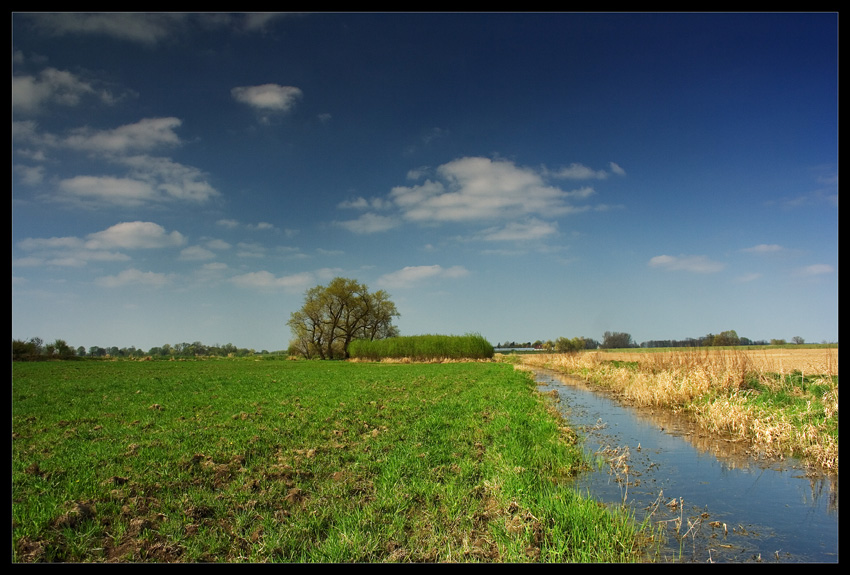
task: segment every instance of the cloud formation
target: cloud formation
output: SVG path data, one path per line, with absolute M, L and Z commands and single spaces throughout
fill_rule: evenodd
M 600 208 L 575 203 L 586 201 L 597 193 L 589 185 L 567 191 L 549 183 L 548 179 L 605 179 L 610 173 L 605 171 L 596 171 L 579 164 L 553 171 L 519 166 L 509 160 L 494 160 L 483 157 L 463 157 L 439 166 L 434 172 L 421 167 L 407 174 L 410 179 L 426 178 L 424 182 L 414 185 L 393 187 L 386 198 L 358 198 L 341 203 L 339 208 L 371 210 L 356 219 L 337 223 L 355 233 L 377 233 L 398 227 L 401 220 L 421 224 L 507 222 L 501 226 L 490 227 L 476 234 L 479 239 L 491 241 L 520 241 L 542 238 L 556 233 L 557 223 L 541 220 Z M 624 174 L 620 167 L 612 163 L 612 173 Z M 393 215 L 382 215 L 378 212 L 392 211 Z
M 287 112 L 293 108 L 298 99 L 302 98 L 302 92 L 299 88 L 291 86 L 283 86 L 276 84 L 263 84 L 265 85 L 235 87 L 230 91 L 235 100 L 258 110 L 268 112 Z
M 659 255 L 650 259 L 649 266 L 652 267 L 680 271 L 686 271 L 696 273 L 714 273 L 722 270 L 726 266 L 722 262 L 718 262 L 711 260 L 705 256 L 699 255 L 683 255 L 679 256 Z
M 97 208 L 108 206 L 137 207 L 171 201 L 203 203 L 222 195 L 207 180 L 206 174 L 197 168 L 176 162 L 167 157 L 152 155 L 146 153 L 160 148 L 179 146 L 182 142 L 175 130 L 183 124 L 177 117 L 145 118 L 113 129 L 97 130 L 87 127 L 73 129 L 67 136 L 40 132 L 33 122 L 13 122 L 13 133 L 17 144 L 28 146 L 28 158 L 43 162 L 53 149 L 79 152 L 126 171 L 123 175 L 101 175 L 85 174 L 56 179 L 54 200 Z M 31 175 L 22 182 L 35 186 L 45 179 L 46 167 L 21 164 L 15 167 L 17 172 Z
M 457 278 L 465 276 L 469 273 L 467 269 L 461 266 L 454 266 L 447 268 L 437 265 L 430 265 L 428 266 L 409 266 L 397 271 L 386 274 L 382 276 L 378 279 L 378 284 L 385 288 L 410 288 L 428 279 L 441 278 Z

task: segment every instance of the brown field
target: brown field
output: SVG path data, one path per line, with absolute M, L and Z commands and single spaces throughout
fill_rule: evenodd
M 691 359 L 695 357 L 717 360 L 736 358 L 738 360 L 745 359 L 755 371 L 783 374 L 798 372 L 805 374 L 838 375 L 838 348 L 786 348 L 746 350 L 738 349 L 724 349 L 714 350 L 703 348 L 692 350 L 663 351 L 655 352 L 647 350 L 600 352 L 585 352 L 599 354 L 599 359 L 604 360 L 626 361 L 643 363 L 675 363 L 675 357 Z

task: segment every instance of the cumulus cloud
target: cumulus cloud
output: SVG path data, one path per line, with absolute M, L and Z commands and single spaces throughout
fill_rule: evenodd
M 129 256 L 117 250 L 158 249 L 182 246 L 185 242 L 184 236 L 176 231 L 169 233 L 161 226 L 152 222 L 137 221 L 120 223 L 99 232 L 90 234 L 84 238 L 74 237 L 28 238 L 17 243 L 18 248 L 28 253 L 27 258 L 17 261 L 15 265 L 27 265 L 84 266 L 88 261 L 110 262 L 130 260 Z
M 231 95 L 236 101 L 246 104 L 255 109 L 266 112 L 287 112 L 293 108 L 298 99 L 302 98 L 302 92 L 299 88 L 291 86 L 283 86 L 276 84 L 263 84 L 265 85 L 235 87 L 231 91 Z
M 82 267 L 90 261 L 107 262 L 126 261 L 131 258 L 123 253 L 105 249 L 87 247 L 85 240 L 75 237 L 54 237 L 50 238 L 27 238 L 18 242 L 17 247 L 29 254 L 25 257 L 13 260 L 14 266 L 24 266 L 28 267 L 41 266 Z
M 391 191 L 390 197 L 408 220 L 424 222 L 451 222 L 508 218 L 532 214 L 553 216 L 569 212 L 568 200 L 575 197 L 587 197 L 587 190 L 571 193 L 546 184 L 542 175 L 534 170 L 517 166 L 513 162 L 479 157 L 468 157 L 452 161 L 437 168 L 437 173 L 445 182 L 429 180 L 419 186 L 398 186 Z
M 378 279 L 378 284 L 386 288 L 410 288 L 427 279 L 442 278 L 457 278 L 465 276 L 469 273 L 467 269 L 461 266 L 455 266 L 448 268 L 444 268 L 439 265 L 432 265 L 428 266 L 409 266 L 397 271 L 386 274 L 382 276 Z
M 116 96 L 104 88 L 98 88 L 91 82 L 82 79 L 78 76 L 70 72 L 49 67 L 35 74 L 29 75 L 13 75 L 12 80 L 12 111 L 17 113 L 36 114 L 44 111 L 48 106 L 55 105 L 66 107 L 73 107 L 79 105 L 84 98 L 98 99 L 101 103 L 111 104 L 116 100 Z
M 649 265 L 651 267 L 673 270 L 678 270 L 699 273 L 714 273 L 723 269 L 725 264 L 711 260 L 705 256 L 697 255 L 684 255 L 680 256 L 661 255 L 650 258 Z
M 65 136 L 38 133 L 35 124 L 20 122 L 13 129 L 18 142 L 34 146 L 41 150 L 40 157 L 46 157 L 44 150 L 54 148 L 83 152 L 126 170 L 125 175 L 79 175 L 57 180 L 57 194 L 49 199 L 96 208 L 106 206 L 136 207 L 163 202 L 185 202 L 204 203 L 221 195 L 207 180 L 207 176 L 199 169 L 176 162 L 168 158 L 141 153 L 165 146 L 174 146 L 182 143 L 175 130 L 183 123 L 178 118 L 150 118 L 108 130 L 94 130 L 90 128 L 80 128 Z M 17 169 L 23 176 L 21 183 L 37 183 L 37 177 L 44 178 L 44 169 L 31 167 Z
M 184 236 L 176 231 L 169 233 L 161 226 L 153 222 L 133 221 L 135 222 L 123 222 L 110 227 L 105 230 L 88 235 L 85 244 L 86 248 L 91 249 L 115 248 L 134 249 L 148 249 L 174 247 L 178 247 L 184 244 L 186 240 Z
M 68 136 L 61 141 L 66 148 L 89 152 L 115 154 L 125 154 L 133 152 L 150 150 L 165 145 L 176 145 L 181 143 L 180 139 L 175 130 L 181 126 L 182 121 L 174 117 L 164 117 L 160 118 L 147 118 L 135 123 L 120 126 L 116 128 L 107 130 L 96 130 L 86 127 L 76 129 Z

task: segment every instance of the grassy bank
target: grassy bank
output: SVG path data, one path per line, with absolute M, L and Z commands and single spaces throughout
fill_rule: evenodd
M 838 371 L 837 348 L 743 351 L 737 350 L 686 350 L 649 353 L 608 353 L 592 352 L 522 356 L 518 359 L 525 365 L 547 367 L 578 376 L 619 394 L 638 405 L 664 407 L 693 414 L 707 431 L 749 442 L 755 451 L 772 456 L 794 455 L 827 470 L 838 471 Z
M 13 561 L 17 562 L 104 561 L 171 562 L 403 562 L 407 561 L 506 562 L 612 562 L 638 559 L 637 533 L 630 519 L 581 497 L 570 487 L 571 478 L 583 465 L 580 448 L 572 443 L 573 434 L 558 421 L 527 375 L 497 363 L 401 364 L 223 359 L 179 362 L 45 362 L 13 365 L 12 396 Z
M 484 338 L 476 333 L 462 336 L 430 335 L 409 336 L 389 338 L 371 341 L 367 340 L 355 340 L 350 344 L 349 351 L 351 358 L 372 361 L 379 361 L 385 359 L 405 359 L 409 361 L 426 361 L 484 359 L 491 359 L 494 355 L 494 347 Z

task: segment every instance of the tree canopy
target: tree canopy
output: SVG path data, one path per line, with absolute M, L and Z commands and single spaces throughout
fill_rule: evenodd
M 349 358 L 348 346 L 355 339 L 374 340 L 398 335 L 398 330 L 392 323 L 394 317 L 400 317 L 395 305 L 389 298 L 389 294 L 382 290 L 370 293 L 365 285 L 351 279 L 337 277 L 326 286 L 318 285 L 306 291 L 303 308 L 291 314 L 288 324 L 292 331 L 293 339 L 290 344 L 290 352 L 310 358 L 317 357 L 324 359 Z

